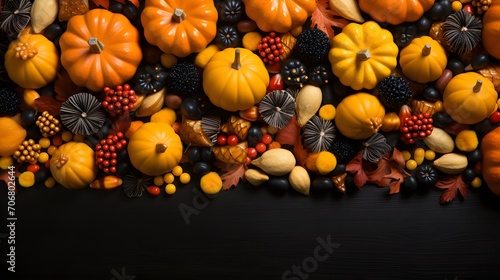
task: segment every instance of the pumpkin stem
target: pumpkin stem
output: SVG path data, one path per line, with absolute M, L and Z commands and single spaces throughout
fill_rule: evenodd
M 25 42 L 26 43 L 18 42 L 15 48 L 14 47 L 15 57 L 17 58 L 21 58 L 19 59 L 25 60 L 33 58 L 38 52 L 37 48 L 35 46 L 31 46 L 29 43 Z
M 237 49 L 235 51 L 235 58 L 233 64 L 230 66 L 234 69 L 239 70 L 242 66 L 240 60 L 240 51 L 241 50 Z
M 431 52 L 431 48 L 430 44 L 425 44 L 425 45 L 422 50 L 422 55 L 424 56 L 428 56 Z
M 56 162 L 56 166 L 57 168 L 61 168 L 63 166 L 69 161 L 69 157 L 68 156 L 64 154 L 60 154 L 57 158 Z
M 168 146 L 165 144 L 158 143 L 157 145 L 156 143 L 156 153 L 164 153 L 167 149 Z
M 94 54 L 100 54 L 104 48 L 104 44 L 101 42 L 95 37 L 90 37 L 88 41 L 88 43 L 90 47 L 91 52 Z
M 473 92 L 476 93 L 478 93 L 481 89 L 483 83 L 482 80 L 478 79 L 476 83 L 473 88 Z
M 370 51 L 368 49 L 365 49 L 358 51 L 356 55 L 357 60 L 364 61 L 365 61 L 372 57 L 371 56 Z
M 382 119 L 378 117 L 374 117 L 376 118 L 369 118 L 368 121 L 368 125 L 371 130 L 375 133 L 378 132 L 378 131 L 382 125 Z
M 172 20 L 178 23 L 182 22 L 186 17 L 186 15 L 183 9 L 177 8 L 176 7 L 172 16 Z

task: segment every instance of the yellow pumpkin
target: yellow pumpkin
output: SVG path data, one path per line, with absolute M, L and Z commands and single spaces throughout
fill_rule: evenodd
M 474 124 L 479 122 L 490 116 L 490 115 L 496 108 L 496 103 L 498 96 L 493 84 L 490 80 L 475 72 L 467 72 L 454 76 L 447 85 L 443 93 L 443 103 L 445 111 L 457 122 L 465 124 Z
M 27 134 L 26 130 L 17 122 L 13 118 L 9 117 L 0 117 L 0 131 L 5 131 L 0 139 L 0 156 L 6 157 L 8 156 L 12 156 L 15 151 L 17 150 L 19 145 L 24 141 Z
M 246 110 L 262 100 L 266 93 L 266 90 L 269 83 L 269 75 L 265 66 L 260 57 L 249 50 L 242 48 L 226 48 L 213 56 L 207 64 L 203 72 L 203 88 L 206 94 L 214 105 L 228 111 Z
M 52 155 L 50 162 L 50 170 L 53 177 L 56 181 L 64 187 L 70 189 L 80 189 L 86 187 L 95 180 L 97 173 L 97 165 L 95 161 L 95 154 L 93 149 L 83 142 L 78 142 L 70 141 L 58 147 Z
M 404 75 L 408 78 L 419 83 L 425 83 L 437 80 L 445 69 L 447 64 L 447 55 L 445 50 L 441 44 L 436 40 L 433 39 L 429 36 L 423 36 L 418 38 L 413 39 L 410 44 L 401 50 L 400 55 L 399 63 Z
M 215 37 L 217 30 L 216 24 L 218 17 L 218 13 L 212 0 L 198 0 L 194 2 L 185 0 L 146 0 L 144 9 L 141 14 L 141 19 L 144 29 L 144 36 L 149 43 L 158 46 L 164 53 L 173 54 L 179 57 L 185 57 L 192 53 L 199 52 L 205 48 Z
M 148 122 L 140 126 L 130 138 L 127 148 L 130 159 L 133 166 L 144 174 L 151 176 L 158 176 L 170 171 L 179 164 L 182 157 L 183 149 L 181 139 L 171 126 L 166 123 L 160 122 Z
M 93 9 L 83 15 L 75 15 L 68 21 L 66 31 L 60 36 L 61 63 L 68 72 L 72 81 L 79 86 L 86 87 L 93 91 L 101 91 L 107 86 L 113 88 L 124 83 L 133 77 L 142 58 L 142 52 L 139 43 L 140 34 L 125 16 L 102 9 Z
M 59 66 L 59 54 L 55 45 L 44 36 L 39 34 L 24 34 L 11 42 L 5 55 L 5 65 L 9 78 L 21 87 L 31 89 L 37 89 L 46 85 L 55 80 Z
M 340 132 L 346 137 L 359 140 L 368 138 L 377 132 L 381 128 L 385 114 L 385 109 L 377 97 L 368 93 L 362 92 L 352 94 L 344 98 L 337 107 L 337 111 L 335 119 L 335 123 Z
M 381 28 L 375 21 L 369 21 L 362 24 L 352 23 L 348 24 L 342 31 L 331 40 L 331 49 L 328 56 L 331 63 L 332 71 L 340 80 L 342 84 L 349 86 L 356 90 L 367 89 L 373 89 L 380 81 L 389 76 L 397 64 L 398 47 L 393 41 L 393 36 L 388 30 Z
M 260 30 L 267 32 L 274 31 L 280 33 L 285 33 L 296 27 L 303 25 L 307 18 L 313 13 L 316 8 L 316 0 L 243 0 L 245 7 L 245 11 L 249 18 L 255 21 Z

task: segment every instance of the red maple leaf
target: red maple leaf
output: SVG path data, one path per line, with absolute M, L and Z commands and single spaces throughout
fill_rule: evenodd
M 38 111 L 40 112 L 49 111 L 47 112 L 53 116 L 59 116 L 59 113 L 62 103 L 51 96 L 49 95 L 45 95 L 35 99 L 35 103 Z
M 82 92 L 83 88 L 76 85 L 74 83 L 71 79 L 67 71 L 63 69 L 62 71 L 57 74 L 57 78 L 54 83 L 54 91 L 56 94 L 55 99 L 61 102 L 65 101 L 72 95 Z
M 331 27 L 337 27 L 342 28 L 346 26 L 349 22 L 349 21 L 341 17 L 332 10 L 330 9 L 328 0 L 316 0 L 317 5 L 315 10 L 311 16 L 311 28 L 317 28 L 325 32 L 331 40 L 335 35 L 335 30 Z
M 350 172 L 350 173 L 354 174 L 354 182 L 356 186 L 360 189 L 365 185 L 368 180 L 368 178 L 367 174 L 366 174 L 362 164 L 363 162 L 361 153 L 358 153 L 346 166 L 346 171 Z
M 391 166 L 387 158 L 383 156 L 376 165 L 376 168 L 373 170 L 367 171 L 366 174 L 368 178 L 368 182 L 372 183 L 380 187 L 387 187 L 392 181 L 392 179 L 387 177 L 387 175 L 391 173 Z
M 244 180 L 244 176 L 245 172 L 248 168 L 246 164 L 235 164 L 228 167 L 226 164 L 227 172 L 220 176 L 223 182 L 222 190 L 228 190 L 232 188 L 233 186 L 237 186 L 240 180 Z
M 281 129 L 276 133 L 275 140 L 281 144 L 279 145 L 289 145 L 293 146 L 293 153 L 295 157 L 298 164 L 305 167 L 305 163 L 308 155 L 307 151 L 302 144 L 300 131 L 301 127 L 297 121 L 296 116 L 294 116 L 285 127 Z
M 458 193 L 465 199 L 467 194 L 468 186 L 463 179 L 461 174 L 457 175 L 452 175 L 442 178 L 437 182 L 435 186 L 439 188 L 444 190 L 440 198 L 440 203 L 445 204 L 455 199 L 458 195 Z

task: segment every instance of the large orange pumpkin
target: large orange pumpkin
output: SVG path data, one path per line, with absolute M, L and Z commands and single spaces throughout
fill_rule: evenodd
M 500 196 L 500 141 L 499 143 L 500 135 L 500 126 L 484 136 L 481 141 L 480 150 L 481 148 L 482 159 L 481 166 L 483 179 L 492 192 L 499 196 Z
M 485 13 L 482 20 L 483 27 L 482 30 L 482 42 L 484 47 L 489 54 L 498 59 L 500 59 L 500 0 L 494 0 L 491 4 L 488 9 Z
M 422 16 L 424 12 L 430 9 L 433 5 L 435 1 L 433 0 L 365 0 L 359 0 L 358 3 L 362 11 L 369 14 L 374 19 L 379 22 L 384 22 L 396 25 L 405 22 L 410 22 L 418 20 Z
M 301 26 L 314 11 L 316 8 L 316 0 L 243 0 L 245 6 L 245 10 L 248 17 L 255 21 L 260 30 L 267 32 L 276 31 L 274 32 L 285 33 L 295 27 Z
M 66 31 L 60 36 L 61 63 L 68 72 L 72 81 L 79 86 L 86 87 L 93 91 L 102 91 L 105 86 L 113 88 L 127 81 L 133 77 L 142 58 L 142 52 L 139 43 L 140 34 L 125 16 L 102 9 L 93 9 L 83 15 L 75 15 L 68 21 Z
M 199 52 L 205 48 L 215 37 L 217 30 L 216 24 L 218 17 L 218 13 L 212 0 L 199 0 L 195 1 L 181 0 L 146 0 L 144 9 L 141 14 L 141 19 L 144 29 L 144 36 L 148 42 L 159 47 L 164 52 L 180 57 L 185 57 L 192 53 Z

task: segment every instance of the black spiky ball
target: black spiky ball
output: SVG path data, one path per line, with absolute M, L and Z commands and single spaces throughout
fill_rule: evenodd
M 21 106 L 21 98 L 20 96 L 17 92 L 12 89 L 3 87 L 4 88 L 0 88 L 0 116 L 12 116 L 20 112 Z
M 377 88 L 379 93 L 379 98 L 383 105 L 390 109 L 399 110 L 400 107 L 409 103 L 412 97 L 412 91 L 408 82 L 404 78 L 392 75 L 391 75 L 380 82 Z
M 181 62 L 176 64 L 170 69 L 170 73 L 167 80 L 166 86 L 167 92 L 172 94 L 176 94 L 180 96 L 192 96 L 200 90 L 201 86 L 201 75 L 195 65 L 191 62 Z
M 316 65 L 324 61 L 328 61 L 328 53 L 330 49 L 330 40 L 327 34 L 321 30 L 316 28 L 310 28 L 306 29 L 297 36 L 297 40 L 292 52 L 292 56 L 308 64 L 308 66 Z
M 361 146 L 361 142 L 357 140 L 350 139 L 340 134 L 336 138 L 329 150 L 331 152 L 335 155 L 338 162 L 342 164 L 346 164 L 350 161 L 357 155 L 360 150 Z

